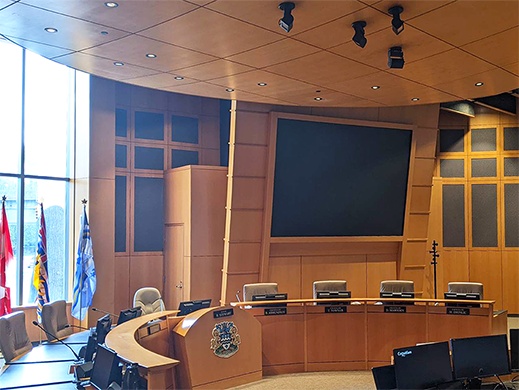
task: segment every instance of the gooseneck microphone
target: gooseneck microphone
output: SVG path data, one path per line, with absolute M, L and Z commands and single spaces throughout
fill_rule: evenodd
M 114 314 L 110 312 L 105 311 L 94 307 L 92 307 L 91 310 L 93 311 L 100 312 L 104 314 L 107 314 L 116 318 L 119 318 L 119 316 Z
M 37 321 L 32 321 L 32 324 L 42 330 L 45 334 L 49 335 L 56 340 L 67 347 L 74 355 L 76 359 L 77 362 L 83 361 L 82 360 L 79 356 L 68 344 L 64 342 L 60 339 L 54 335 L 45 330 Z
M 63 327 L 65 328 L 71 328 L 69 327 L 77 328 L 83 330 L 89 330 L 91 329 L 80 326 L 72 324 L 68 324 Z

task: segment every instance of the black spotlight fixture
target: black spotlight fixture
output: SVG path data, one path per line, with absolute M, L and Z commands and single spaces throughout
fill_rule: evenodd
M 356 21 L 352 23 L 353 30 L 354 28 L 355 33 L 352 39 L 359 47 L 363 48 L 367 45 L 367 40 L 365 36 L 365 28 L 367 24 L 365 21 Z
M 295 3 L 291 2 L 284 2 L 278 5 L 278 7 L 283 11 L 284 11 L 284 16 L 279 21 L 279 25 L 286 33 L 290 32 L 293 26 L 294 18 L 291 13 L 291 12 L 295 7 Z
M 389 7 L 388 13 L 393 16 L 392 23 L 392 28 L 393 32 L 397 35 L 401 33 L 404 29 L 404 21 L 402 21 L 400 15 L 404 10 L 402 6 L 395 6 L 390 8 Z
M 405 63 L 403 55 L 403 51 L 401 47 L 399 46 L 394 46 L 396 47 L 391 47 L 388 52 L 388 64 L 389 68 L 396 69 L 401 69 L 403 68 Z

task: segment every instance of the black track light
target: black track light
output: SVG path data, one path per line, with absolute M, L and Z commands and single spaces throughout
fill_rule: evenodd
M 388 13 L 393 16 L 392 23 L 392 28 L 393 32 L 397 35 L 401 33 L 404 29 L 404 21 L 401 20 L 400 15 L 404 10 L 402 6 L 395 6 L 390 8 L 389 7 Z
M 291 13 L 291 11 L 295 8 L 295 4 L 292 2 L 284 2 L 278 5 L 278 7 L 283 11 L 284 11 L 284 16 L 279 21 L 279 25 L 286 33 L 290 32 L 293 26 L 294 18 Z
M 405 63 L 404 58 L 403 49 L 399 46 L 394 46 L 396 47 L 391 47 L 388 52 L 388 66 L 393 69 L 401 69 L 403 68 Z
M 365 21 L 356 21 L 352 23 L 352 27 L 354 28 L 355 33 L 352 39 L 359 47 L 363 48 L 367 45 L 367 40 L 365 36 L 365 28 L 367 24 Z

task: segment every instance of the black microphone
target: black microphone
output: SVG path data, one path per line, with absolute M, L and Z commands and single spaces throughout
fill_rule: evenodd
M 79 362 L 83 360 L 79 357 L 79 356 L 68 344 L 64 342 L 60 339 L 54 335 L 45 330 L 37 321 L 32 321 L 32 324 L 42 330 L 45 334 L 49 335 L 59 342 L 67 347 L 74 355 L 76 357 L 76 361 Z
M 83 330 L 90 330 L 89 328 L 85 328 L 77 325 L 72 324 L 68 324 L 63 327 L 66 328 L 72 327 L 77 328 Z
M 93 307 L 92 306 L 92 311 L 100 312 L 104 314 L 107 314 L 116 318 L 119 318 L 119 316 L 109 312 Z

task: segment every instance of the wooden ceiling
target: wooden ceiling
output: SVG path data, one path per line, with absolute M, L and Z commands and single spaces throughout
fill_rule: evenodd
M 350 0 L 332 1 L 322 0 L 296 1 L 294 28 L 287 34 L 277 24 L 283 13 L 277 7 L 280 1 L 258 0 L 116 0 L 118 7 L 109 9 L 101 0 L 0 0 L 0 33 L 10 40 L 55 61 L 92 74 L 133 84 L 180 93 L 267 103 L 313 106 L 392 106 L 443 102 L 499 94 L 519 87 L 519 0 Z M 398 36 L 391 31 L 388 8 L 397 4 L 403 6 L 404 31 Z M 388 69 L 387 52 L 390 46 L 402 46 L 406 63 L 404 69 Z M 363 50 L 351 41 L 354 32 L 350 25 L 357 20 L 366 20 L 367 45 Z M 58 29 L 58 33 L 46 33 L 46 26 Z M 147 53 L 156 54 L 157 58 L 146 58 Z M 122 62 L 125 66 L 114 66 L 114 62 Z M 484 86 L 476 87 L 475 82 L 483 82 Z

